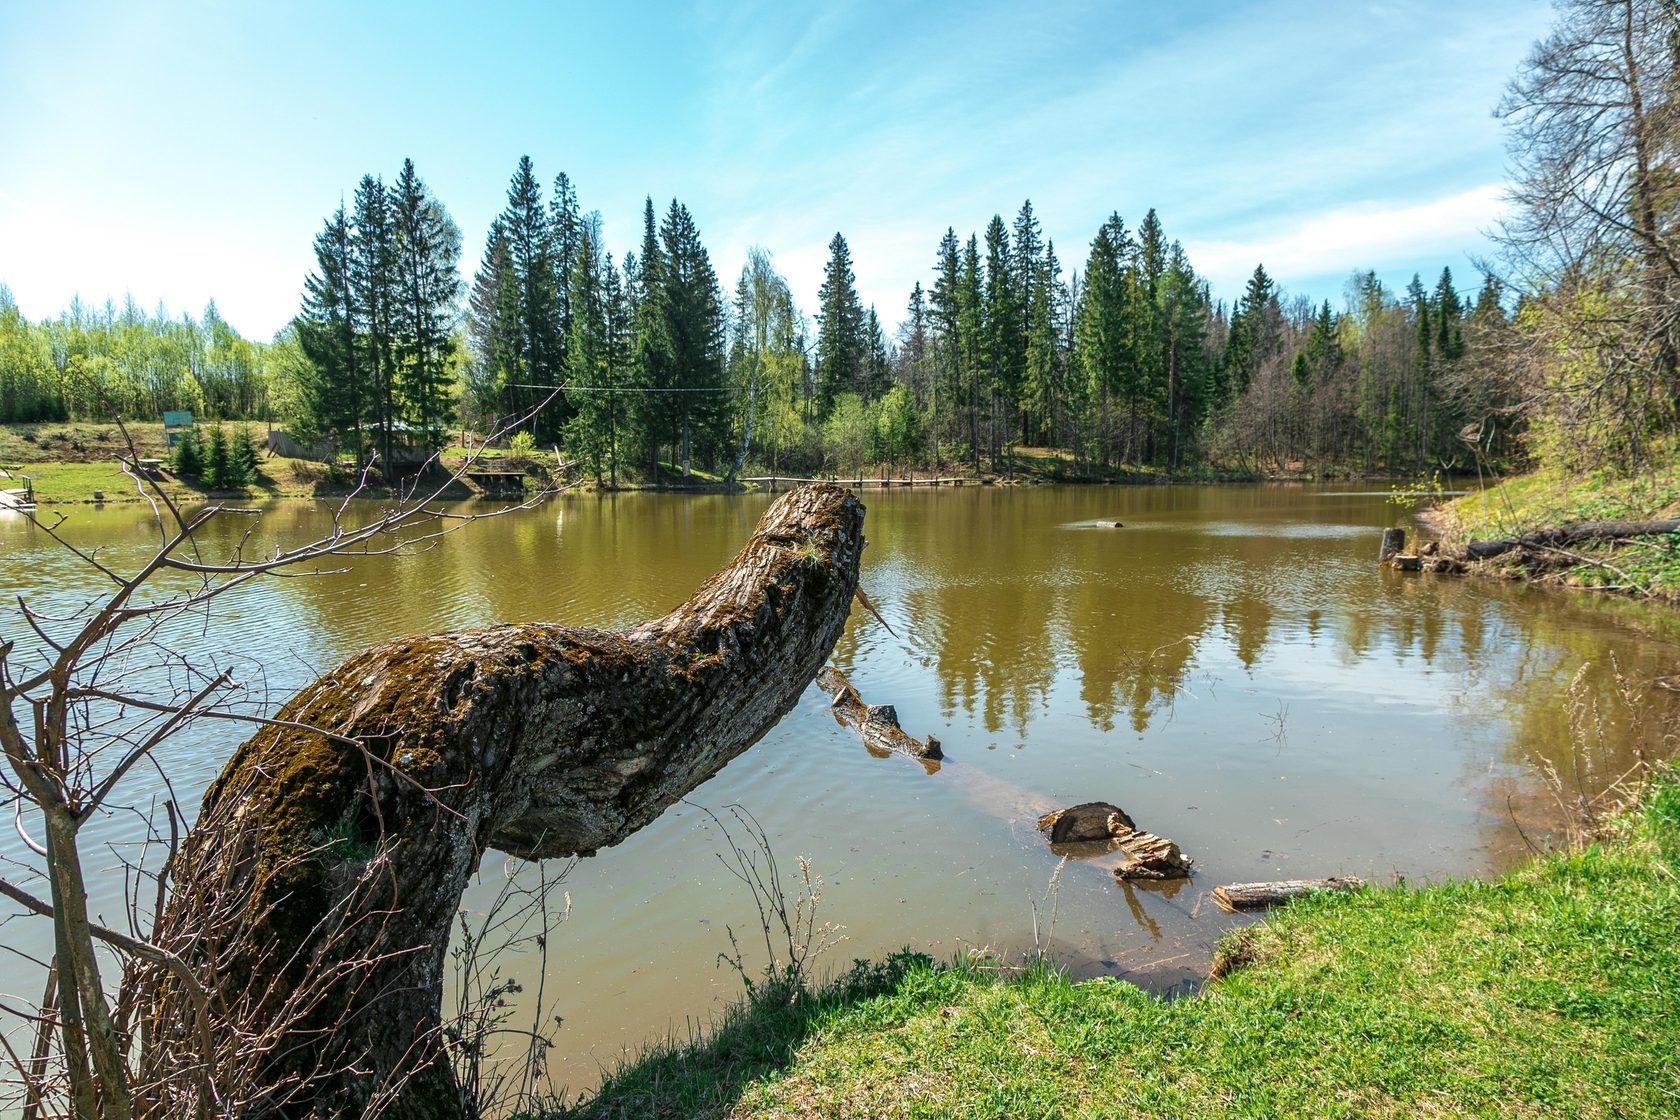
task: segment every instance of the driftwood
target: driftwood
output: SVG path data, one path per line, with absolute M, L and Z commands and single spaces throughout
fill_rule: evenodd
M 1247 911 L 1268 908 L 1308 894 L 1314 891 L 1348 891 L 1361 889 L 1364 885 L 1363 879 L 1350 876 L 1311 880 L 1291 880 L 1272 882 L 1242 883 L 1216 887 L 1212 893 L 1215 903 L 1228 912 Z
M 1128 862 L 1115 868 L 1112 873 L 1118 881 L 1188 879 L 1194 860 L 1183 854 L 1175 842 L 1148 832 L 1135 831 L 1119 838 L 1119 846 L 1128 858 Z
M 825 666 L 817 673 L 816 682 L 831 698 L 830 707 L 836 721 L 853 729 L 870 751 L 882 754 L 903 753 L 924 761 L 937 762 L 944 757 L 939 739 L 930 735 L 925 739 L 917 739 L 901 729 L 894 705 L 866 705 L 841 672 L 831 666 Z
M 394 641 L 353 657 L 296 696 L 265 729 L 243 745 L 205 796 L 202 811 L 171 869 L 174 887 L 157 938 L 211 984 L 208 1002 L 220 1036 L 250 1040 L 259 1083 L 278 1087 L 268 1099 L 224 1103 L 234 1116 L 360 1115 L 382 1093 L 393 1116 L 457 1118 L 470 1113 L 449 1063 L 440 1008 L 446 949 L 462 891 L 488 848 L 534 859 L 591 853 L 624 840 L 745 750 L 790 710 L 841 634 L 857 584 L 864 510 L 853 494 L 821 483 L 792 491 L 771 505 L 744 550 L 671 614 L 622 632 L 529 623 Z M 163 977 L 154 1021 L 187 1034 L 200 996 Z M 156 1068 L 151 1083 L 168 1085 L 194 1072 Z M 153 1053 L 191 1054 L 192 1046 L 171 1044 Z
M 1618 540 L 1647 535 L 1664 535 L 1680 530 L 1680 520 L 1665 520 L 1592 522 L 1541 530 L 1506 539 L 1468 542 L 1463 551 L 1468 560 L 1492 559 L 1518 549 L 1548 550 L 1595 542 Z
M 1089 802 L 1039 816 L 1037 825 L 1052 847 L 1066 856 L 1104 855 L 1118 850 L 1127 860 L 1113 869 L 1114 876 L 1120 881 L 1181 879 L 1190 876 L 1193 860 L 1183 854 L 1173 841 L 1138 829 L 1125 811 L 1108 802 Z

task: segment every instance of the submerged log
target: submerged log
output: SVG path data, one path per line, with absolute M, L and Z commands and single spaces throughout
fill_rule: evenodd
M 1518 549 L 1544 550 L 1562 548 L 1580 544 L 1618 540 L 1641 536 L 1670 534 L 1680 530 L 1680 519 L 1665 520 L 1592 522 L 1540 530 L 1515 537 L 1497 540 L 1471 541 L 1465 546 L 1465 557 L 1470 560 L 1492 559 Z
M 841 672 L 831 666 L 825 666 L 817 673 L 816 682 L 831 698 L 830 707 L 836 721 L 853 729 L 868 748 L 879 753 L 903 753 L 925 761 L 937 761 L 944 758 L 938 738 L 917 739 L 901 729 L 894 705 L 867 705 Z
M 839 639 L 857 583 L 864 507 L 841 487 L 821 483 L 794 490 L 773 503 L 741 552 L 672 613 L 622 632 L 529 623 L 394 641 L 354 656 L 300 693 L 238 751 L 206 794 L 200 815 L 173 863 L 171 897 L 160 918 L 158 939 L 211 987 L 200 994 L 161 974 L 142 1058 L 149 1085 L 194 1085 L 204 1070 L 195 1023 L 210 1015 L 215 1037 L 230 1040 L 216 1078 L 229 1114 L 289 1117 L 361 1114 L 376 1100 L 401 1117 L 465 1117 L 470 1109 L 451 1068 L 440 1004 L 450 933 L 462 892 L 488 848 L 528 858 L 586 855 L 624 840 L 749 747 L 789 711 Z
M 1364 885 L 1363 879 L 1349 876 L 1322 879 L 1230 884 L 1214 888 L 1212 895 L 1216 904 L 1228 912 L 1247 911 L 1269 908 L 1316 891 L 1348 891 L 1361 889 Z

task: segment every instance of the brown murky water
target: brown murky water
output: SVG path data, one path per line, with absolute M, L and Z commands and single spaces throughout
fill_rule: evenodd
M 571 916 L 551 937 L 543 992 L 564 1019 L 553 1061 L 557 1081 L 587 1087 L 626 1048 L 704 1020 L 741 992 L 738 978 L 716 964 L 731 928 L 758 937 L 752 900 L 719 862 L 723 839 L 698 807 L 744 806 L 761 822 L 786 870 L 803 854 L 824 880 L 820 917 L 847 927 L 829 966 L 910 946 L 944 958 L 973 946 L 1018 954 L 1038 935 L 1078 975 L 1121 975 L 1162 991 L 1190 985 L 1204 973 L 1213 942 L 1234 923 L 1205 898 L 1218 882 L 1341 874 L 1414 881 L 1494 872 L 1556 835 L 1557 799 L 1542 772 L 1591 795 L 1646 753 L 1664 755 L 1672 695 L 1640 683 L 1676 671 L 1677 620 L 1639 607 L 1480 581 L 1378 572 L 1377 530 L 1405 517 L 1380 494 L 1330 487 L 1239 487 L 972 489 L 867 494 L 865 586 L 893 631 L 857 611 L 834 657 L 869 703 L 894 703 L 908 732 L 941 738 L 949 761 L 932 775 L 907 757 L 875 758 L 831 719 L 815 686 L 770 735 L 661 820 L 569 873 Z M 767 502 L 766 496 L 573 496 L 469 529 L 420 557 L 364 564 L 346 574 L 263 583 L 185 639 L 237 654 L 282 695 L 359 648 L 400 634 L 530 619 L 613 626 L 667 610 L 740 546 Z M 1070 862 L 1049 897 L 1056 862 L 1031 825 L 1046 806 L 1110 799 L 1196 857 L 1197 879 L 1176 889 L 1121 888 L 1098 866 Z M 91 585 L 76 561 L 14 516 L 0 519 L 0 592 L 65 604 Z M 74 540 L 104 543 L 110 560 L 141 554 L 151 530 L 135 507 L 69 510 Z M 235 744 L 206 732 L 178 745 L 168 761 L 178 790 L 192 802 Z M 293 501 L 268 509 L 260 533 L 295 540 L 320 531 L 327 509 Z M 6 920 L 5 943 L 40 957 L 49 942 L 40 921 Z M 465 905 L 479 911 L 495 896 L 505 861 L 492 855 Z M 38 985 L 26 962 L 0 961 L 0 991 L 26 993 Z M 1593 734 L 1572 734 L 1570 681 L 1580 674 L 1574 702 L 1602 718 Z M 539 958 L 529 953 L 503 965 L 535 992 Z M 1632 719 L 1615 692 L 1616 665 L 1638 691 Z M 132 840 L 132 818 L 103 822 L 101 840 Z M 122 884 L 110 875 L 95 906 L 112 911 Z M 129 799 L 142 804 L 158 791 L 137 775 Z

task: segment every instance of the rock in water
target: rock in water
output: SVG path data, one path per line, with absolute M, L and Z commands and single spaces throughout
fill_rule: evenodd
M 1104 802 L 1092 802 L 1077 805 L 1047 814 L 1038 820 L 1037 825 L 1040 831 L 1046 833 L 1051 844 L 1087 842 L 1119 838 L 1133 832 L 1136 825 L 1123 810 L 1113 804 Z

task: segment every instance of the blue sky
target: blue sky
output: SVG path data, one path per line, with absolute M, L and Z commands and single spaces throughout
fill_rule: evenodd
M 1506 160 L 1492 104 L 1552 13 L 1540 0 L 1340 2 L 876 3 L 507 4 L 446 7 L 421 3 L 91 3 L 0 0 L 0 275 L 31 318 L 55 314 L 76 293 L 196 310 L 210 297 L 241 332 L 264 339 L 294 314 L 314 232 L 365 171 L 393 176 L 408 155 L 462 228 L 469 276 L 518 156 L 529 153 L 545 181 L 565 169 L 617 255 L 639 243 L 641 199 L 680 197 L 692 210 L 727 288 L 752 244 L 766 246 L 809 313 L 834 231 L 849 239 L 862 298 L 896 324 L 913 281 L 926 279 L 946 225 L 965 235 L 1030 197 L 1065 266 L 1080 267 L 1097 224 L 1115 209 L 1133 226 L 1150 206 L 1226 299 L 1259 261 L 1289 290 L 1339 302 L 1349 272 L 1372 267 L 1394 286 L 1449 264 L 1465 288 L 1499 209 Z

